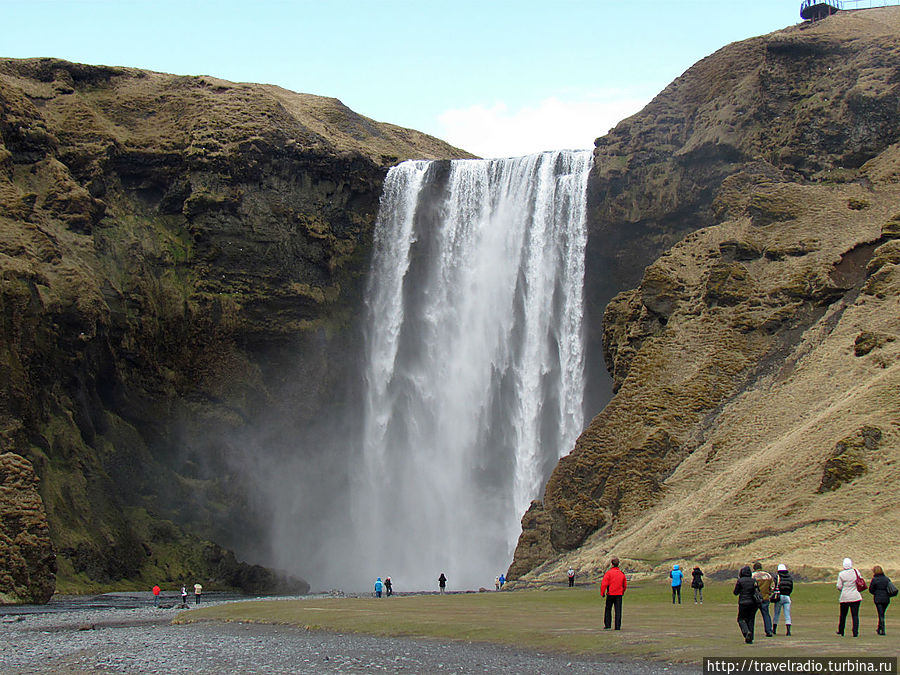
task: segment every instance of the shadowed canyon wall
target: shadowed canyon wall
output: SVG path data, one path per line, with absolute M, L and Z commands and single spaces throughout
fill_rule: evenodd
M 194 577 L 250 590 L 277 589 L 280 582 L 266 569 L 238 564 L 226 546 L 256 561 L 270 561 L 268 524 L 274 497 L 263 489 L 284 456 L 297 462 L 326 449 L 320 442 L 359 394 L 349 388 L 359 351 L 357 321 L 373 223 L 386 167 L 402 159 L 459 157 L 465 154 L 423 134 L 362 118 L 332 99 L 296 94 L 272 86 L 234 84 L 206 77 L 180 77 L 131 69 L 87 66 L 50 59 L 0 60 L 0 444 L 34 466 L 64 587 L 78 590 L 131 581 L 187 581 Z

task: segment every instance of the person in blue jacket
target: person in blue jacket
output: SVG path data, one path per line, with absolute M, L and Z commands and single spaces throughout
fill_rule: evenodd
M 678 604 L 681 604 L 681 588 L 683 580 L 683 574 L 678 564 L 674 564 L 673 569 L 668 573 L 671 580 L 672 598 L 673 605 L 676 601 L 676 595 Z
M 378 577 L 375 582 L 375 594 L 377 598 L 382 597 L 383 583 L 380 577 Z

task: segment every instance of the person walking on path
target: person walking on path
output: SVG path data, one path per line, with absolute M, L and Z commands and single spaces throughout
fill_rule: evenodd
M 778 564 L 774 593 L 778 598 L 771 601 L 773 609 L 772 624 L 772 633 L 777 635 L 777 626 L 780 614 L 783 610 L 786 627 L 786 635 L 790 637 L 792 624 L 791 613 L 791 595 L 793 588 L 793 579 L 785 564 Z
M 499 575 L 495 577 L 495 590 L 499 592 L 500 588 Z
M 894 597 L 898 594 L 898 590 L 891 580 L 885 575 L 881 566 L 877 565 L 873 569 L 873 577 L 869 584 L 869 592 L 872 594 L 878 617 L 878 622 L 876 633 L 883 636 L 885 635 L 885 612 L 890 602 L 890 598 Z
M 762 564 L 758 561 L 754 563 L 752 576 L 760 590 L 763 599 L 759 609 L 763 619 L 765 633 L 766 637 L 771 637 L 775 634 L 772 631 L 772 621 L 769 610 L 771 599 L 771 595 L 774 582 L 772 577 L 769 573 L 762 570 Z
M 840 593 L 840 610 L 837 634 L 843 636 L 845 629 L 847 614 L 849 610 L 852 620 L 852 637 L 858 637 L 859 627 L 859 609 L 862 598 L 860 591 L 866 588 L 865 582 L 861 578 L 858 572 L 853 566 L 851 558 L 844 558 L 843 563 L 843 569 L 838 575 L 836 586 Z M 857 580 L 862 581 L 861 588 Z
M 500 587 L 501 591 L 506 582 L 506 578 L 504 573 L 501 573 L 499 579 Z
M 200 604 L 200 599 L 202 591 L 202 586 L 199 582 L 194 584 L 195 604 L 198 605 Z
M 623 596 L 627 588 L 627 579 L 625 575 L 619 568 L 619 560 L 616 556 L 611 561 L 611 567 L 604 575 L 601 581 L 601 597 L 606 597 L 604 613 L 604 629 L 610 629 L 612 625 L 612 613 L 615 609 L 615 630 L 621 630 Z
M 157 585 L 154 585 L 152 592 L 154 596 L 154 606 L 159 608 L 161 588 Z
M 181 603 L 183 607 L 187 607 L 187 599 L 188 593 L 187 593 L 185 585 L 182 585 L 181 594 Z
M 376 598 L 382 598 L 383 583 L 381 578 L 377 576 L 374 586 L 375 594 Z
M 392 589 L 392 582 L 389 576 L 384 579 L 384 585 L 386 596 L 389 597 L 393 594 Z
M 695 566 L 691 573 L 692 576 L 691 587 L 694 591 L 694 601 L 696 605 L 698 602 L 698 593 L 699 595 L 699 604 L 703 604 L 703 591 L 704 583 L 702 579 L 703 573 L 699 566 Z
M 444 594 L 446 586 L 447 579 L 444 573 L 442 572 L 438 579 L 440 594 Z
M 745 565 L 740 570 L 733 592 L 738 598 L 738 611 L 737 622 L 747 644 L 752 644 L 755 630 L 755 617 L 758 607 L 755 596 L 758 589 L 757 582 L 753 579 L 750 565 Z
M 683 574 L 678 564 L 674 564 L 673 569 L 668 573 L 671 581 L 672 599 L 672 603 L 676 604 L 676 594 L 678 604 L 681 604 L 681 589 L 683 581 Z
M 574 569 L 570 567 L 567 572 L 568 586 L 570 587 L 574 587 L 575 573 Z

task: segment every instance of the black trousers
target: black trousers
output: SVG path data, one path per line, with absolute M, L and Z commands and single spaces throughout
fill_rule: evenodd
M 672 601 L 674 605 L 676 601 L 676 593 L 677 595 L 677 601 L 680 605 L 681 601 L 681 585 L 676 586 L 672 586 Z
M 888 604 L 886 603 L 877 603 L 876 601 L 875 605 L 878 617 L 878 625 L 877 627 L 878 631 L 883 633 L 885 630 L 885 614 Z
M 612 627 L 612 614 L 614 608 L 615 610 L 615 630 L 621 630 L 622 608 L 623 595 L 611 595 L 607 594 L 604 615 L 604 626 L 607 630 Z
M 854 637 L 858 636 L 859 628 L 859 609 L 861 601 L 845 602 L 840 603 L 840 611 L 838 629 L 838 633 L 843 635 L 844 633 L 848 609 L 852 618 L 852 633 Z
M 739 609 L 737 619 L 738 624 L 745 638 L 753 639 L 755 630 L 755 618 L 757 610 L 756 603 L 752 604 L 739 604 Z

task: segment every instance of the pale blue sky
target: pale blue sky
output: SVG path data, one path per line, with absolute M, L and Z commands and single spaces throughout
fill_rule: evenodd
M 479 0 L 430 1 L 424 0 L 258 0 L 254 1 L 140 0 L 0 0 L 0 57 L 52 56 L 83 63 L 130 66 L 179 74 L 210 75 L 229 80 L 270 83 L 296 91 L 336 97 L 357 112 L 376 119 L 422 130 L 484 156 L 520 154 L 559 147 L 589 147 L 618 120 L 636 111 L 690 65 L 728 43 L 767 33 L 799 22 L 800 0 L 686 0 L 679 2 L 660 0 Z

